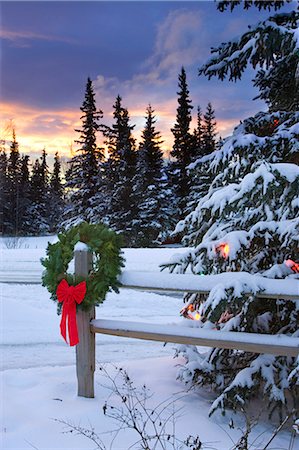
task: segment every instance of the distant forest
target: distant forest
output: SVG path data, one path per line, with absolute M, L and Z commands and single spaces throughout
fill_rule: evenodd
M 198 105 L 196 112 L 196 129 L 191 129 L 192 113 L 193 107 L 188 87 L 185 69 L 182 67 L 178 80 L 178 104 L 175 123 L 171 130 L 174 138 L 170 161 L 166 161 L 161 150 L 162 137 L 156 126 L 155 111 L 150 104 L 145 111 L 145 125 L 138 146 L 133 133 L 135 126 L 131 124 L 129 113 L 122 103 L 122 98 L 118 95 L 113 106 L 113 115 L 114 121 L 111 127 L 102 123 L 103 113 L 96 105 L 94 88 L 91 79 L 87 80 L 84 98 L 81 108 L 82 127 L 77 130 L 79 149 L 67 164 L 66 176 L 62 175 L 60 155 L 55 153 L 53 169 L 49 170 L 45 148 L 40 158 L 31 163 L 29 156 L 21 154 L 15 131 L 13 129 L 10 147 L 8 153 L 4 148 L 0 148 L 0 186 L 1 196 L 0 227 L 1 234 L 5 236 L 21 236 L 54 233 L 84 221 L 92 223 L 102 222 L 123 235 L 124 244 L 128 246 L 152 246 L 169 240 L 169 235 L 178 221 L 185 217 L 195 202 L 202 180 L 192 179 L 188 167 L 196 160 L 215 151 L 219 146 L 217 139 L 215 112 L 211 104 L 208 104 L 204 113 Z M 105 156 L 104 148 L 98 147 L 97 136 L 100 131 L 103 135 L 109 157 Z

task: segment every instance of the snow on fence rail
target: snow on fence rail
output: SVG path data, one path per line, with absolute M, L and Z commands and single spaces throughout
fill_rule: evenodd
M 291 300 L 299 301 L 299 280 L 292 280 L 268 279 L 258 275 L 253 275 L 246 272 L 240 272 L 236 273 L 230 272 L 214 275 L 209 275 L 204 277 L 192 274 L 177 274 L 135 271 L 123 271 L 120 278 L 121 285 L 126 288 L 146 291 L 159 292 L 186 292 L 208 294 L 219 282 L 225 286 L 233 280 L 252 288 L 241 293 L 245 295 L 251 293 L 253 288 L 257 291 L 256 296 L 259 298 L 269 298 Z M 18 270 L 17 271 L 5 270 L 0 270 L 0 283 L 27 284 L 41 284 L 41 270 L 36 269 L 32 270 Z
M 186 292 L 207 294 L 218 284 L 228 285 L 231 286 L 233 280 L 243 286 L 248 286 L 248 290 L 241 293 L 245 295 L 250 294 L 255 290 L 257 298 L 272 298 L 276 299 L 280 298 L 288 300 L 299 300 L 299 281 L 294 279 L 290 280 L 270 279 L 257 275 L 253 275 L 246 272 L 226 272 L 221 274 L 201 276 L 192 274 L 153 273 L 137 271 L 124 271 L 120 277 L 120 281 L 123 287 L 135 289 L 154 291 L 181 292 Z
M 215 347 L 229 349 L 236 349 L 258 353 L 271 353 L 277 355 L 297 357 L 299 350 L 299 338 L 277 335 L 273 336 L 264 334 L 237 332 L 226 332 L 215 330 L 192 329 L 170 325 L 162 325 L 112 320 L 95 319 L 95 307 L 88 313 L 78 310 L 77 315 L 78 330 L 80 342 L 76 347 L 76 365 L 78 384 L 78 395 L 89 398 L 94 398 L 95 343 L 95 333 L 107 334 L 149 340 Z M 241 277 L 249 287 L 253 282 L 258 289 L 263 289 L 263 297 L 282 298 L 293 300 L 299 298 L 299 281 L 293 280 L 287 285 L 279 280 L 256 280 L 256 277 L 246 273 L 236 274 L 231 273 L 212 276 L 201 277 L 194 275 L 157 274 L 142 272 L 130 272 L 124 271 L 120 279 L 123 287 L 146 290 L 181 291 L 201 292 L 207 293 L 219 282 L 225 283 L 228 279 L 228 275 Z M 75 274 L 87 276 L 92 263 L 91 255 L 87 250 L 75 251 Z M 281 283 L 273 283 L 277 281 Z

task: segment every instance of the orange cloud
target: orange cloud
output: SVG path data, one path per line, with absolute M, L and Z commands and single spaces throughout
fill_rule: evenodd
M 2 122 L 0 132 L 0 139 L 8 145 L 10 144 L 12 133 L 12 128 L 15 128 L 17 139 L 19 143 L 21 153 L 40 156 L 43 147 L 51 157 L 57 150 L 61 156 L 68 157 L 72 157 L 71 150 L 75 151 L 79 147 L 74 141 L 79 138 L 75 130 L 81 127 L 80 114 L 80 110 L 64 109 L 58 110 L 50 109 L 46 110 L 21 104 L 4 103 L 0 105 L 2 113 Z M 157 121 L 156 128 L 160 131 L 163 142 L 161 147 L 166 157 L 168 157 L 173 144 L 173 137 L 171 130 L 175 122 L 175 117 L 177 105 L 176 99 L 162 101 L 155 107 L 155 113 Z M 134 131 L 134 136 L 139 143 L 145 123 L 145 109 L 147 105 L 138 104 L 134 106 L 129 104 L 128 107 L 130 114 L 132 124 L 136 124 Z M 230 134 L 236 124 L 234 119 L 218 120 L 217 125 L 219 134 L 224 137 Z M 112 116 L 104 111 L 104 122 L 111 124 Z M 191 131 L 196 125 L 195 116 L 191 126 Z M 103 137 L 99 134 L 99 144 L 102 145 L 103 141 Z
M 11 141 L 11 128 L 15 128 L 17 137 L 20 147 L 20 151 L 26 153 L 36 153 L 40 154 L 42 149 L 46 148 L 47 152 L 54 154 L 57 150 L 61 155 L 70 156 L 70 147 L 78 136 L 74 129 L 80 127 L 80 111 L 74 110 L 47 110 L 36 108 L 22 104 L 2 103 L 1 108 L 2 114 L 1 139 L 7 141 Z

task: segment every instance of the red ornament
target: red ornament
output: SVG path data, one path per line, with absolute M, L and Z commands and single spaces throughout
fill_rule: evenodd
M 227 259 L 229 254 L 230 249 L 229 244 L 225 243 L 218 245 L 216 249 L 224 259 Z
M 273 123 L 275 128 L 276 127 L 279 125 L 279 120 L 278 119 L 274 119 Z
M 76 304 L 80 304 L 83 300 L 86 293 L 86 282 L 84 281 L 80 283 L 76 286 L 69 286 L 68 282 L 64 278 L 59 284 L 57 288 L 56 293 L 58 301 L 62 303 L 62 316 L 60 326 L 61 334 L 66 342 L 68 344 L 66 333 L 66 329 L 68 332 L 69 342 L 70 346 L 76 346 L 79 342 L 78 331 L 77 327 L 76 314 Z
M 189 304 L 182 308 L 181 312 L 180 310 L 180 315 L 188 319 L 195 320 L 200 320 L 201 318 L 201 316 L 197 310 L 196 311 L 193 304 Z M 191 314 L 195 311 L 195 315 Z
M 289 259 L 285 261 L 285 265 L 290 268 L 293 272 L 298 273 L 299 273 L 299 263 L 297 263 L 294 261 L 290 259 Z

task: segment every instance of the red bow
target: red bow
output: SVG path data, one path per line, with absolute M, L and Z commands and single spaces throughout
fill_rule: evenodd
M 63 302 L 62 311 L 62 316 L 60 326 L 61 334 L 67 343 L 66 330 L 66 322 L 68 322 L 68 333 L 70 346 L 73 346 L 79 343 L 78 331 L 77 327 L 76 314 L 76 303 L 80 304 L 83 300 L 86 293 L 86 282 L 84 281 L 80 283 L 76 286 L 69 286 L 68 282 L 64 278 L 59 284 L 56 291 L 57 298 L 59 302 Z

